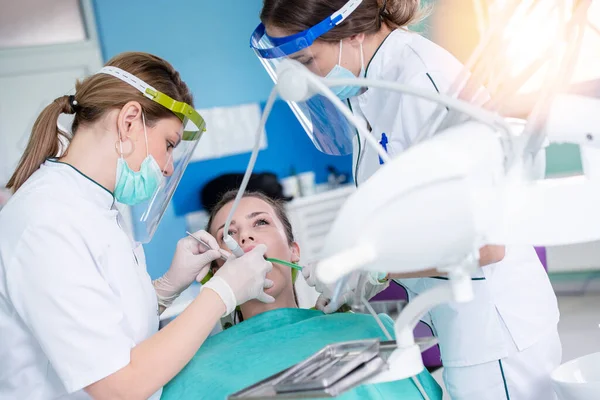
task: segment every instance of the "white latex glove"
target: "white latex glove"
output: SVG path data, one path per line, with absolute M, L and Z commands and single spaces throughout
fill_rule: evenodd
M 195 239 L 188 236 L 178 241 L 174 257 L 171 265 L 169 269 L 164 275 L 153 282 L 160 305 L 167 307 L 195 280 L 199 282 L 206 276 L 210 269 L 211 262 L 220 257 L 219 247 L 214 237 L 205 231 L 201 230 L 193 235 L 201 239 L 211 247 L 211 250 L 205 251 L 204 247 Z
M 227 261 L 203 287 L 215 291 L 221 298 L 225 304 L 227 309 L 225 315 L 229 315 L 234 311 L 236 306 L 244 303 L 250 300 L 256 299 L 264 303 L 271 303 L 276 300 L 272 297 L 264 292 L 264 288 L 269 288 L 273 286 L 273 282 L 266 278 L 266 274 L 272 270 L 272 264 L 264 259 L 264 255 L 267 249 L 266 245 L 262 244 L 256 247 L 251 251 L 239 258 L 232 255 Z
M 336 311 L 345 304 L 350 304 L 356 299 L 356 292 L 360 275 L 356 272 L 351 274 L 343 288 L 339 297 L 334 303 L 331 300 L 337 284 L 327 285 L 317 279 L 315 271 L 317 263 L 310 263 L 301 270 L 308 285 L 314 287 L 317 292 L 321 293 L 317 300 L 315 307 L 327 314 L 332 313 Z M 365 296 L 368 300 L 388 287 L 388 281 L 382 282 L 385 274 L 370 272 L 368 275 L 368 280 L 365 286 Z

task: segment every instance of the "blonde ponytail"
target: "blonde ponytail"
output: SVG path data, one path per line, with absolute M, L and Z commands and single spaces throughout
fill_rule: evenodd
M 6 187 L 15 193 L 33 173 L 38 170 L 42 163 L 48 158 L 57 156 L 60 149 L 61 140 L 59 136 L 62 136 L 69 140 L 65 133 L 59 131 L 57 124 L 58 116 L 62 113 L 72 114 L 73 110 L 68 96 L 62 96 L 56 99 L 43 110 L 35 121 L 29 141 L 25 151 L 21 158 L 17 167 Z
M 6 186 L 16 192 L 23 184 L 40 166 L 47 158 L 59 156 L 64 140 L 70 142 L 71 138 L 57 128 L 58 117 L 61 113 L 75 114 L 70 133 L 76 135 L 79 126 L 92 126 L 111 110 L 122 108 L 128 101 L 138 101 L 143 107 L 146 121 L 150 127 L 158 120 L 175 115 L 170 110 L 140 94 L 137 89 L 115 77 L 104 74 L 94 74 L 81 81 L 77 81 L 75 87 L 75 96 L 63 96 L 58 98 L 44 109 L 35 122 L 29 142 L 16 170 Z M 126 52 L 113 57 L 106 65 L 120 68 L 136 76 L 161 92 L 176 100 L 184 102 L 193 106 L 193 97 L 187 86 L 181 79 L 179 74 L 168 62 L 152 54 L 137 52 Z

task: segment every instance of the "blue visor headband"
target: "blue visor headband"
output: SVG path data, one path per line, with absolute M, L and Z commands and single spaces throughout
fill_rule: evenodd
M 315 40 L 335 27 L 343 22 L 362 2 L 362 0 L 350 0 L 339 10 L 319 23 L 301 32 L 289 36 L 277 38 L 266 35 L 266 30 L 264 24 L 260 23 L 251 36 L 250 41 L 250 47 L 255 50 L 260 57 L 270 59 L 288 56 L 308 47 L 312 45 Z M 271 46 L 265 48 L 265 43 Z

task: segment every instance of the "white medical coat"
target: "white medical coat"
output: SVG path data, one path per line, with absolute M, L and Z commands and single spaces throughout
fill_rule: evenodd
M 475 300 L 465 304 L 447 304 L 436 307 L 429 314 L 433 330 L 438 336 L 444 365 L 450 367 L 470 366 L 506 357 L 509 349 L 501 324 L 505 325 L 519 350 L 523 350 L 534 344 L 544 335 L 556 328 L 559 316 L 556 298 L 547 276 L 532 246 L 508 246 L 502 262 L 483 267 L 473 281 Z M 386 39 L 374 55 L 367 68 L 366 75 L 368 79 L 379 79 L 417 86 L 431 91 L 445 93 L 463 67 L 450 53 L 418 34 L 396 29 Z M 393 157 L 410 147 L 424 124 L 437 106 L 434 102 L 420 99 L 410 95 L 370 88 L 362 94 L 349 100 L 354 113 L 366 119 L 375 138 L 380 141 L 385 133 L 388 139 L 387 152 Z M 378 154 L 361 139 L 356 139 L 354 153 L 355 179 L 359 185 L 376 172 L 381 165 Z M 419 278 L 400 281 L 413 296 L 440 284 L 447 283 L 444 278 Z
M 156 295 L 146 268 L 142 249 L 135 247 L 120 225 L 112 194 L 70 166 L 53 161 L 46 161 L 18 191 L 0 213 L 0 399 L 85 399 L 90 398 L 82 389 L 129 364 L 131 348 L 158 331 L 158 308 Z

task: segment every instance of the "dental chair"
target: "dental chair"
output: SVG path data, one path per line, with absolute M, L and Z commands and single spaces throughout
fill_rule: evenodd
M 544 247 L 535 247 L 535 250 L 545 270 L 548 271 L 547 259 L 547 255 L 546 248 Z

